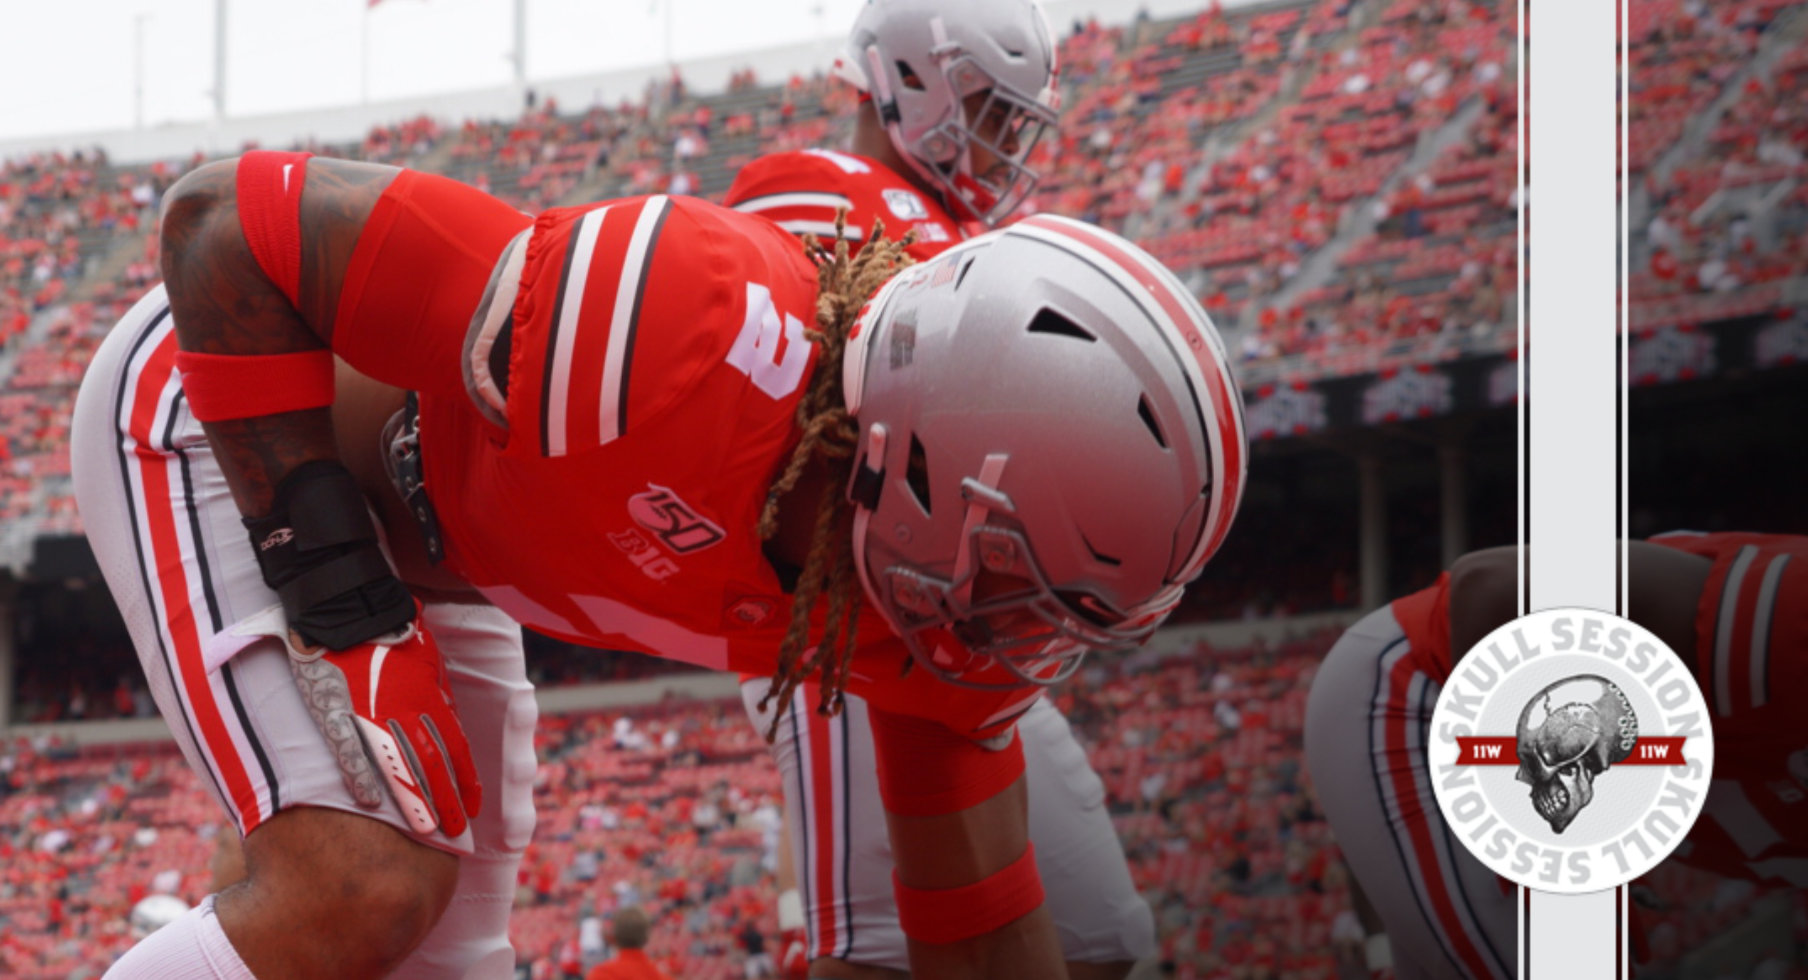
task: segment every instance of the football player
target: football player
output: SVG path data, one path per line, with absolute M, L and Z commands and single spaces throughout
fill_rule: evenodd
M 1322 806 L 1365 895 L 1383 920 L 1397 975 L 1404 979 L 1516 977 L 1514 890 L 1453 841 L 1436 802 L 1422 745 L 1434 705 L 1456 657 L 1517 615 L 1516 549 L 1500 548 L 1465 555 L 1433 587 L 1395 601 L 1354 624 L 1333 647 L 1312 684 L 1306 727 L 1307 762 Z M 1663 639 L 1691 669 L 1712 708 L 1716 744 L 1714 780 L 1703 813 L 1673 858 L 1721 876 L 1794 887 L 1808 884 L 1808 746 L 1808 580 L 1808 538 L 1778 535 L 1677 533 L 1629 544 L 1630 618 Z
M 1026 199 L 1039 178 L 1028 161 L 1041 136 L 1057 123 L 1057 45 L 1040 6 L 1033 0 L 877 0 L 864 6 L 832 71 L 858 91 L 860 102 L 851 153 L 820 149 L 765 155 L 740 169 L 725 201 L 740 211 L 762 214 L 794 233 L 834 234 L 837 209 L 849 209 L 856 215 L 841 234 L 861 241 L 881 219 L 894 239 L 914 229 L 919 239 L 911 254 L 927 259 L 960 238 L 963 225 L 991 227 L 1011 215 Z
M 768 154 L 741 168 L 723 203 L 768 218 L 796 234 L 836 235 L 860 241 L 881 224 L 893 238 L 914 231 L 909 254 L 924 261 L 1011 212 L 1037 181 L 1026 161 L 1039 136 L 1056 121 L 1056 44 L 1040 7 L 1031 0 L 884 0 L 864 6 L 834 71 L 861 93 L 851 152 L 821 149 Z M 781 714 L 772 750 L 786 794 L 786 831 L 803 867 L 781 866 L 781 928 L 803 928 L 801 959 L 813 960 L 817 977 L 884 977 L 907 970 L 905 941 L 892 900 L 890 851 L 874 780 L 872 737 L 863 701 L 853 695 L 839 719 L 815 717 L 813 688 L 776 707 L 768 701 L 770 678 L 746 677 L 741 688 L 749 714 L 762 732 L 771 727 L 773 710 Z M 1041 858 L 1039 868 L 1072 977 L 1120 977 L 1155 949 L 1153 916 L 1137 892 L 1104 802 L 1103 787 L 1066 722 L 1047 700 L 1038 700 L 1017 725 L 1026 756 L 1031 838 Z
M 1060 977 L 1065 969 L 1028 838 L 1018 717 L 1088 649 L 1127 649 L 1147 639 L 1228 532 L 1245 479 L 1242 410 L 1221 344 L 1204 313 L 1168 271 L 1126 241 L 1083 223 L 1038 217 L 904 269 L 893 245 L 811 252 L 770 222 L 693 199 L 657 195 L 551 210 L 531 222 L 469 187 L 394 168 L 262 151 L 194 170 L 167 195 L 162 237 L 165 280 L 106 340 L 77 399 L 77 490 L 90 533 L 172 728 L 246 832 L 247 879 L 157 933 L 113 967 L 125 979 L 179 965 L 197 976 L 506 975 L 506 929 L 450 920 L 501 887 L 464 878 L 479 857 L 512 870 L 525 837 L 511 805 L 532 773 L 504 745 L 534 720 L 514 697 L 471 697 L 466 648 L 513 651 L 483 684 L 512 693 L 520 647 L 472 592 L 517 621 L 570 640 L 774 676 L 779 704 L 812 679 L 831 710 L 845 688 L 865 698 L 896 869 L 893 884 L 913 974 L 940 977 Z M 504 800 L 484 805 L 480 773 Z

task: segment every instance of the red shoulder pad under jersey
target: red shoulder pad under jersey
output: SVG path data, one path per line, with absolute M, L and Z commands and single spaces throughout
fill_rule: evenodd
M 362 373 L 389 384 L 418 391 L 459 392 L 463 387 L 459 353 L 472 313 L 481 298 L 495 262 L 510 240 L 532 223 L 528 216 L 474 187 L 440 176 L 404 169 L 395 176 L 371 210 L 346 267 L 335 319 L 333 350 Z
M 723 203 L 744 213 L 757 214 L 798 235 L 812 233 L 826 239 L 832 237 L 837 209 L 849 209 L 845 234 L 852 241 L 865 241 L 877 221 L 882 221 L 888 238 L 896 239 L 914 228 L 919 239 L 908 251 L 918 262 L 931 258 L 962 238 L 958 225 L 939 203 L 916 189 L 906 178 L 873 159 L 837 151 L 815 149 L 765 155 L 741 168 Z
M 1696 618 L 1697 678 L 1708 703 L 1716 743 L 1714 780 L 1705 812 L 1678 855 L 1688 863 L 1724 874 L 1808 888 L 1808 537 L 1748 533 L 1680 534 L 1653 536 L 1651 542 L 1711 559 L 1714 563 L 1699 599 Z
M 1440 683 L 1449 677 L 1453 667 L 1448 610 L 1449 588 L 1449 572 L 1441 573 L 1435 585 L 1396 600 L 1390 605 L 1395 618 L 1408 639 L 1411 657 L 1420 671 Z

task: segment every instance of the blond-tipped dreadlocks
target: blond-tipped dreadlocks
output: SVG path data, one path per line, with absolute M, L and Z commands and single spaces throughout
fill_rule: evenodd
M 846 407 L 842 389 L 842 361 L 849 334 L 870 294 L 900 269 L 912 263 L 903 248 L 914 241 L 914 231 L 899 241 L 885 239 L 882 224 L 876 222 L 871 239 L 852 256 L 843 233 L 847 214 L 843 208 L 836 220 L 836 239 L 832 250 L 813 235 L 803 237 L 805 252 L 818 269 L 819 289 L 814 329 L 806 328 L 805 337 L 820 348 L 817 365 L 795 416 L 802 437 L 783 471 L 770 487 L 757 529 L 763 541 L 776 534 L 778 502 L 794 488 L 806 465 L 814 458 L 823 458 L 831 469 L 818 501 L 809 551 L 794 593 L 791 618 L 781 645 L 773 685 L 759 705 L 787 704 L 798 686 L 813 673 L 819 677 L 822 689 L 817 711 L 830 716 L 840 710 L 855 638 L 854 591 L 857 587 L 848 511 L 841 503 L 859 433 Z M 807 661 L 811 616 L 818 601 L 826 595 L 827 605 L 824 629 Z M 770 741 L 775 737 L 779 716 L 776 712 L 765 736 Z

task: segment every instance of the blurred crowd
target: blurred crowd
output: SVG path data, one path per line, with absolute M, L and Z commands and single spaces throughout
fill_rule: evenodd
M 1519 133 L 1514 6 L 1501 0 L 1309 0 L 1226 12 L 1214 1 L 1192 17 L 1065 25 L 1061 46 L 1064 125 L 1033 156 L 1044 181 L 1029 206 L 1098 221 L 1136 238 L 1192 285 L 1253 373 L 1277 381 L 1390 369 L 1511 346 L 1516 318 Z M 1800 91 L 1808 73 L 1808 44 L 1787 28 L 1802 6 L 1778 0 L 1638 0 L 1631 6 L 1629 167 L 1641 202 L 1632 285 L 1635 329 L 1684 326 L 1781 308 L 1794 301 L 1789 284 L 1808 270 L 1807 120 Z M 29 514 L 51 533 L 80 530 L 67 494 L 64 420 L 80 370 L 98 337 L 158 275 L 154 228 L 161 193 L 201 157 L 121 167 L 96 152 L 36 154 L 0 164 L 0 520 Z M 298 143 L 299 148 L 447 173 L 528 211 L 598 197 L 657 192 L 721 197 L 738 167 L 764 152 L 843 143 L 851 131 L 852 90 L 822 74 L 769 81 L 743 70 L 724 93 L 693 94 L 678 75 L 635 98 L 569 112 L 553 98 L 532 96 L 517 119 L 406 119 L 346 144 Z
M 1097 769 L 1136 884 L 1155 911 L 1164 976 L 1242 980 L 1323 980 L 1348 961 L 1352 906 L 1347 875 L 1300 760 L 1306 698 L 1315 667 L 1337 634 L 1332 630 L 1269 645 L 1096 659 L 1053 695 Z M 519 876 L 511 931 L 524 975 L 534 980 L 580 977 L 607 954 L 602 923 L 619 907 L 641 906 L 655 924 L 647 951 L 668 973 L 691 980 L 740 978 L 752 935 L 777 942 L 775 865 L 782 804 L 777 772 L 738 701 L 664 701 L 625 709 L 543 717 L 536 737 L 538 826 Z M 0 974 L 25 980 L 93 977 L 129 944 L 127 913 L 145 895 L 168 892 L 192 904 L 208 892 L 216 835 L 231 832 L 191 771 L 170 745 L 75 750 L 44 740 L 5 745 L 0 761 Z M 1639 883 L 1639 958 L 1669 962 L 1729 922 L 1750 918 L 1756 903 L 1780 904 L 1781 927 L 1808 935 L 1808 903 L 1667 866 Z
M 1510 346 L 1514 335 L 1520 136 L 1514 5 L 1503 0 L 1306 0 L 1164 20 L 1062 25 L 1063 128 L 1033 158 L 1044 178 L 1031 206 L 1102 223 L 1138 239 L 1196 290 L 1250 370 L 1294 380 L 1399 367 Z M 1327 636 L 1282 646 L 1095 665 L 1058 695 L 1104 779 L 1139 884 L 1155 908 L 1171 976 L 1281 979 L 1331 976 L 1348 885 L 1297 758 L 1305 690 Z M 517 895 L 516 942 L 533 978 L 576 975 L 599 956 L 600 921 L 622 904 L 648 907 L 656 923 L 649 951 L 675 977 L 739 977 L 748 931 L 773 937 L 777 777 L 736 702 L 672 704 L 547 719 L 541 730 L 540 826 Z M 1808 44 L 1798 26 L 1805 6 L 1780 0 L 1632 0 L 1629 57 L 1633 330 L 1673 329 L 1790 307 L 1808 264 Z M 160 196 L 202 157 L 123 166 L 89 152 L 34 154 L 0 163 L 0 528 L 79 533 L 68 482 L 67 416 L 84 365 L 108 327 L 158 279 L 155 225 Z M 220 817 L 184 763 L 168 746 L 76 751 L 42 742 L 11 744 L 0 756 L 0 975 L 59 979 L 94 974 L 127 945 L 126 910 L 152 891 L 199 899 Z M 536 96 L 516 119 L 407 119 L 347 144 L 302 143 L 299 148 L 446 173 L 531 212 L 584 199 L 659 191 L 720 198 L 739 166 L 765 152 L 841 143 L 850 132 L 852 92 L 822 75 L 766 80 L 745 71 L 722 93 L 696 95 L 677 76 L 637 98 L 575 111 Z M 86 641 L 15 681 L 18 721 L 145 717 L 149 702 L 125 648 Z M 1651 954 L 1662 959 L 1768 898 L 1667 870 L 1644 914 Z M 1282 595 L 1220 589 L 1193 616 L 1223 619 L 1349 606 L 1354 554 L 1333 555 L 1300 524 L 1319 571 Z M 601 655 L 530 640 L 530 661 L 539 684 L 616 681 L 685 668 L 643 658 Z M 1217 564 L 1228 569 L 1275 560 L 1231 548 Z
M 1282 975 L 1324 976 L 1331 923 L 1349 900 L 1325 822 L 1310 802 L 1298 757 L 1306 684 L 1328 638 L 1320 636 L 1274 651 L 1255 649 L 1095 665 L 1057 696 L 1103 778 L 1136 881 L 1156 910 L 1164 955 L 1182 976 L 1215 976 L 1236 963 L 1284 963 Z M 538 730 L 537 831 L 520 873 L 512 935 L 533 977 L 579 975 L 602 956 L 600 922 L 619 906 L 642 905 L 656 923 L 648 952 L 673 976 L 709 980 L 740 976 L 748 928 L 777 941 L 775 870 L 783 798 L 764 743 L 736 701 L 655 703 L 621 711 L 546 716 Z M 195 902 L 210 888 L 207 870 L 215 835 L 232 832 L 178 754 L 170 746 L 75 751 L 42 741 L 9 745 L 0 759 L 0 943 L 0 973 L 21 978 L 96 975 L 127 943 L 125 919 L 135 901 L 158 890 Z

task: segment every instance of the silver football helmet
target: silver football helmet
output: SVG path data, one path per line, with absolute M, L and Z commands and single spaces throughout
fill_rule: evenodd
M 834 72 L 870 96 L 894 146 L 920 176 L 940 189 L 956 217 L 993 224 L 1023 203 L 1039 177 L 1026 163 L 1043 131 L 1055 123 L 1058 109 L 1056 46 L 1045 16 L 1035 0 L 868 0 L 850 33 L 847 51 L 835 60 Z M 977 172 L 972 150 L 982 148 L 994 161 Z M 984 104 L 969 115 L 963 101 L 985 92 Z
M 863 312 L 846 352 L 843 391 L 861 432 L 848 494 L 855 507 L 853 547 L 864 589 L 922 666 L 952 683 L 983 687 L 1054 683 L 1074 671 L 1086 649 L 1129 649 L 1148 639 L 1221 543 L 1234 517 L 1245 482 L 1247 451 L 1241 400 L 1220 337 L 1196 299 L 1157 260 L 1114 234 L 1076 220 L 1040 215 L 955 246 L 929 262 L 902 271 L 877 292 Z

